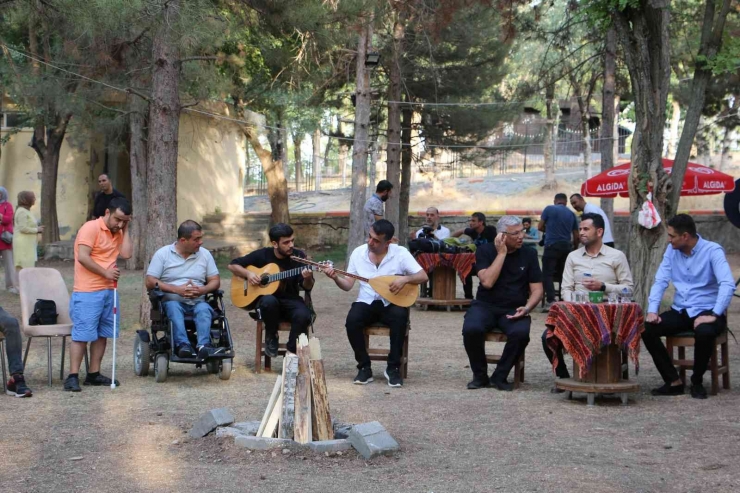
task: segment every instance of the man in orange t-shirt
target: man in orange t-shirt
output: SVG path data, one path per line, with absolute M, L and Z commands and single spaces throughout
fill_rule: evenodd
M 90 365 L 83 385 L 107 386 L 112 383 L 111 379 L 100 374 L 100 367 L 107 343 L 107 338 L 119 336 L 113 332 L 114 318 L 114 283 L 118 280 L 120 273 L 116 265 L 116 258 L 128 259 L 132 256 L 133 244 L 127 229 L 132 213 L 130 204 L 125 198 L 114 198 L 110 203 L 104 216 L 87 222 L 78 231 L 74 247 L 75 258 L 73 295 L 70 300 L 70 316 L 73 323 L 71 339 L 70 373 L 64 384 L 65 391 L 81 392 L 78 374 L 82 359 L 90 342 Z M 116 306 L 116 318 L 120 321 L 120 308 Z

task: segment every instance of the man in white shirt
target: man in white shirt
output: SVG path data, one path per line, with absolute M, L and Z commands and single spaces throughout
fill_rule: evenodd
M 354 351 L 359 371 L 354 380 L 355 384 L 364 385 L 373 381 L 370 358 L 368 354 L 363 331 L 365 327 L 373 323 L 380 322 L 390 327 L 390 349 L 385 374 L 389 387 L 402 387 L 400 371 L 401 354 L 409 315 L 408 309 L 393 304 L 383 298 L 367 283 L 361 281 L 357 300 L 353 303 L 346 320 L 346 328 L 349 341 Z M 371 226 L 367 243 L 356 248 L 350 256 L 347 272 L 369 279 L 381 276 L 395 275 L 399 276 L 390 286 L 390 291 L 395 294 L 408 283 L 418 285 L 428 281 L 427 274 L 406 249 L 391 243 L 395 230 L 391 222 L 381 218 Z M 331 268 L 326 268 L 325 272 L 343 291 L 350 291 L 355 283 L 354 279 L 340 276 Z
M 417 231 L 410 233 L 410 238 L 413 239 L 419 238 L 424 232 L 424 228 L 431 228 L 431 233 L 437 240 L 444 240 L 450 236 L 450 230 L 446 227 L 440 224 L 439 210 L 435 207 L 428 207 L 425 214 L 426 218 L 425 225 Z
M 600 215 L 604 220 L 604 225 L 603 244 L 608 246 L 614 249 L 614 240 L 609 220 L 605 212 L 601 208 L 594 204 L 586 202 L 582 195 L 576 193 L 570 196 L 570 200 L 571 206 L 577 211 L 583 214 L 588 213 Z

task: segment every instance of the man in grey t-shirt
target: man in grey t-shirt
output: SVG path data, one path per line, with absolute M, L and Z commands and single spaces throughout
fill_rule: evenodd
M 198 340 L 197 344 L 198 356 L 201 360 L 219 351 L 210 344 L 210 329 L 214 312 L 205 299 L 206 294 L 220 288 L 220 275 L 210 251 L 201 248 L 203 235 L 201 226 L 195 221 L 187 220 L 178 227 L 178 240 L 174 243 L 160 248 L 154 255 L 147 270 L 145 283 L 147 290 L 158 288 L 165 293 L 163 303 L 164 309 L 173 325 L 173 346 L 177 355 L 182 358 L 192 358 L 196 355 L 187 338 L 185 326 L 185 314 L 193 314 Z
M 366 202 L 363 209 L 363 218 L 364 238 L 368 237 L 372 224 L 379 220 L 384 218 L 384 202 L 386 202 L 390 196 L 393 188 L 392 183 L 387 180 L 382 180 L 377 184 L 376 191 Z

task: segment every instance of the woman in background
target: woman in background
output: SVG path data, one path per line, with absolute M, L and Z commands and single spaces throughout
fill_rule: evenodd
M 0 187 L 0 257 L 2 257 L 5 274 L 5 282 L 6 288 L 10 293 L 18 294 L 13 256 L 12 236 L 14 231 L 13 224 L 14 209 L 12 205 L 8 200 L 8 192 L 4 187 Z
M 30 191 L 23 191 L 18 194 L 18 203 L 14 220 L 14 226 L 15 232 L 13 244 L 13 254 L 17 271 L 19 271 L 23 268 L 35 267 L 37 259 L 37 234 L 43 232 L 44 226 L 38 226 L 37 220 L 30 211 L 36 200 L 34 193 Z

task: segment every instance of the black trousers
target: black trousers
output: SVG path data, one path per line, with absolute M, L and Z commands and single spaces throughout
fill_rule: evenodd
M 572 247 L 572 242 L 561 241 L 545 247 L 542 260 L 544 288 L 545 288 L 546 302 L 551 303 L 555 301 L 555 294 L 554 283 L 555 279 L 562 279 L 562 275 L 567 257 L 571 251 Z
M 562 349 L 557 350 L 558 364 L 556 370 L 556 376 L 560 378 L 571 378 L 565 362 Z M 546 336 L 547 334 L 547 330 L 545 330 L 542 335 L 542 343 L 544 351 L 550 363 L 552 363 L 554 355 L 552 351 L 548 346 Z
M 690 317 L 685 310 L 679 311 L 672 309 L 660 314 L 661 323 L 645 323 L 645 330 L 642 335 L 642 339 L 664 381 L 668 384 L 679 379 L 679 373 L 671 362 L 671 358 L 661 340 L 661 336 L 669 336 L 684 332 L 695 332 L 694 365 L 691 381 L 694 384 L 701 384 L 703 376 L 707 369 L 716 337 L 727 329 L 727 321 L 724 315 L 717 318 L 716 322 L 702 324 L 694 329 L 694 320 L 700 315 L 710 315 L 711 311 L 703 312 L 695 317 Z
M 484 379 L 487 375 L 487 364 L 485 352 L 485 334 L 496 328 L 500 329 L 508 338 L 499 362 L 491 377 L 492 380 L 501 381 L 506 379 L 518 358 L 523 354 L 530 340 L 530 328 L 531 320 L 529 316 L 513 320 L 505 317 L 514 313 L 515 309 L 500 308 L 488 303 L 477 300 L 473 300 L 465 316 L 462 332 L 464 345 L 474 377 Z
M 280 321 L 287 321 L 291 323 L 291 329 L 286 347 L 288 351 L 295 353 L 297 339 L 301 333 L 307 334 L 311 319 L 311 314 L 309 309 L 301 298 L 279 298 L 272 295 L 262 296 L 257 306 L 261 314 L 261 318 L 264 323 L 267 337 L 273 337 L 277 336 Z
M 474 299 L 473 288 L 473 277 L 477 275 L 477 269 L 475 265 L 473 265 L 470 272 L 464 281 L 463 287 L 464 291 L 464 297 L 467 299 Z
M 349 342 L 355 354 L 358 369 L 371 367 L 371 361 L 366 347 L 363 329 L 373 323 L 381 323 L 390 327 L 390 351 L 387 362 L 388 368 L 398 369 L 400 366 L 404 340 L 409 317 L 409 309 L 391 304 L 385 307 L 382 301 L 377 300 L 370 304 L 359 302 L 353 303 L 346 319 L 346 329 Z

